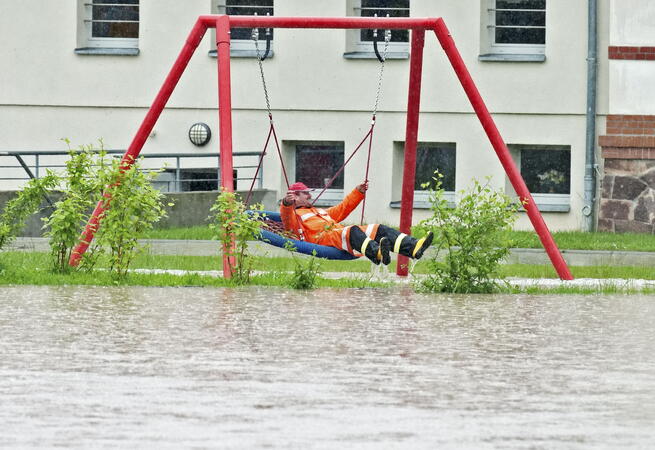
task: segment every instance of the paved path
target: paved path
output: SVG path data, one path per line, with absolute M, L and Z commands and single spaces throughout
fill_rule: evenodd
M 655 253 L 646 252 L 624 251 L 562 250 L 563 257 L 570 266 L 644 266 L 655 267 Z M 218 256 L 219 248 L 217 242 L 209 240 L 144 240 L 143 242 L 150 244 L 150 254 L 205 256 Z M 543 249 L 511 249 L 510 255 L 505 262 L 511 264 L 551 264 Z M 49 251 L 47 238 L 17 238 L 7 249 L 23 251 Z M 251 251 L 256 254 L 271 256 L 286 256 L 288 251 L 253 240 L 250 244 Z M 426 255 L 430 256 L 432 252 L 428 251 Z

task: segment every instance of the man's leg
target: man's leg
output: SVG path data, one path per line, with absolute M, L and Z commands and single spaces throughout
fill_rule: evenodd
M 393 252 L 412 258 L 419 259 L 422 257 L 426 249 L 431 245 L 433 238 L 433 233 L 430 231 L 422 238 L 418 240 L 393 228 L 383 225 L 379 225 L 376 237 L 377 242 L 382 238 L 386 238 L 390 241 Z
M 366 256 L 371 261 L 376 264 L 383 262 L 383 264 L 388 265 L 390 261 L 389 253 L 391 246 L 391 242 L 386 238 L 382 237 L 381 239 L 376 237 L 376 240 L 370 239 L 357 225 L 350 228 L 349 238 L 349 242 L 353 250 L 357 250 Z

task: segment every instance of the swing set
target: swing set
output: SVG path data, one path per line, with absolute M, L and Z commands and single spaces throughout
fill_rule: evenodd
M 400 221 L 399 231 L 409 233 L 412 220 L 420 96 L 425 31 L 433 31 L 447 56 L 506 173 L 526 211 L 528 216 L 560 278 L 564 280 L 573 280 L 572 276 L 542 217 L 466 67 L 442 18 L 316 17 L 290 17 L 203 15 L 198 18 L 173 66 L 121 161 L 122 167 L 127 168 L 135 161 L 192 56 L 208 28 L 216 28 L 218 76 L 218 92 L 221 188 L 233 192 L 231 77 L 230 72 L 230 28 L 254 28 L 365 29 L 381 30 L 404 29 L 411 31 L 410 66 Z M 69 261 L 69 265 L 76 266 L 88 248 L 99 226 L 107 201 L 99 201 Z M 327 189 L 358 150 L 368 141 L 368 154 L 365 180 L 368 180 L 368 170 L 385 58 L 381 57 L 374 41 L 376 53 L 381 64 L 376 99 L 369 131 L 338 172 L 331 178 L 317 198 Z M 270 126 L 257 171 L 258 172 L 272 136 L 282 160 L 267 93 L 262 63 L 268 53 L 268 41 L 265 56 L 258 56 Z M 406 257 L 398 255 L 397 274 L 403 276 L 408 275 L 408 261 Z M 224 251 L 223 268 L 233 267 L 234 263 Z M 263 230 L 263 235 L 269 233 L 269 240 L 286 239 L 272 232 Z M 315 244 L 300 242 L 300 251 Z M 388 43 L 388 32 L 385 32 L 385 54 Z M 231 273 L 225 268 L 223 276 L 230 277 Z M 286 171 L 283 166 L 285 181 L 289 185 Z

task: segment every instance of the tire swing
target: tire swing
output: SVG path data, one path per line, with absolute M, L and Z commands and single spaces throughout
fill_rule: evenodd
M 261 241 L 274 246 L 287 249 L 291 246 L 295 252 L 327 259 L 340 260 L 351 260 L 360 258 L 344 250 L 329 246 L 320 245 L 297 239 L 289 232 L 284 229 L 279 212 L 269 211 L 248 211 L 252 214 L 258 213 L 261 223 L 260 233 L 256 238 Z M 262 151 L 259 158 L 259 162 L 244 204 L 248 204 L 251 199 L 256 179 L 261 169 L 270 141 L 273 140 L 275 144 L 287 188 L 290 186 L 289 181 L 281 153 L 279 142 L 275 128 L 262 63 L 268 55 L 270 47 L 270 31 L 266 29 L 267 45 L 265 53 L 261 54 L 258 45 L 259 30 L 255 27 L 252 31 L 252 37 L 255 46 L 269 120 L 269 131 Z M 312 206 L 333 183 L 364 143 L 368 141 L 368 151 L 365 178 L 365 182 L 368 182 L 373 137 L 382 84 L 385 60 L 391 35 L 390 29 L 384 32 L 384 46 L 383 55 L 379 54 L 377 46 L 377 30 L 374 30 L 373 39 L 375 52 L 380 64 L 376 96 L 369 130 L 359 144 L 344 163 L 330 179 L 313 201 Z M 360 223 L 363 223 L 366 200 L 366 194 L 364 194 L 361 219 Z

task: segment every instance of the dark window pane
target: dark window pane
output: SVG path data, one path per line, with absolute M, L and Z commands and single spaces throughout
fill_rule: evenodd
M 214 191 L 218 189 L 218 174 L 216 170 L 209 170 L 205 171 L 199 170 L 183 170 L 180 175 L 181 183 L 180 181 L 182 191 Z
M 362 8 L 361 13 L 361 17 L 373 17 L 376 13 L 378 17 L 386 17 L 387 13 L 391 17 L 409 17 L 409 0 L 362 0 L 361 5 Z M 408 42 L 408 38 L 409 34 L 408 30 L 392 30 L 390 42 Z M 373 40 L 373 30 L 363 29 L 360 33 L 360 38 L 362 42 L 369 42 Z M 383 30 L 378 30 L 378 41 L 384 41 L 384 34 Z
M 519 28 L 522 27 L 545 27 L 546 23 L 545 0 L 497 0 L 496 4 L 495 23 L 497 27 L 495 31 L 495 42 L 501 44 L 545 44 L 545 28 Z
M 429 146 L 425 145 L 419 145 L 417 149 L 416 172 L 414 190 L 426 190 L 430 188 L 435 188 L 433 177 L 436 169 L 444 176 L 441 179 L 442 185 L 442 189 L 446 191 L 455 191 L 456 151 L 454 145 Z M 430 183 L 429 188 L 423 187 L 423 183 Z
M 92 37 L 115 38 L 138 38 L 139 32 L 139 0 L 93 0 L 92 13 Z M 137 23 L 128 23 L 124 21 L 131 21 Z
M 226 14 L 231 15 L 255 15 L 264 16 L 268 15 L 273 16 L 274 10 L 274 0 L 228 0 L 226 3 Z M 238 40 L 252 40 L 252 29 L 240 28 L 231 28 L 231 39 Z M 262 40 L 266 38 L 265 33 L 265 29 L 261 28 L 259 31 L 259 39 Z M 273 29 L 270 29 L 271 39 L 273 39 Z
M 551 150 L 529 149 L 521 149 L 521 174 L 525 181 L 531 193 L 545 193 L 566 194 L 570 193 L 570 150 Z
M 496 8 L 499 9 L 546 9 L 546 0 L 496 0 Z
M 344 148 L 342 144 L 340 145 L 296 145 L 296 180 L 304 183 L 311 188 L 321 189 L 325 187 L 327 181 L 331 179 L 341 167 L 344 162 Z M 342 171 L 332 184 L 330 188 L 339 189 L 343 189 L 344 185 L 344 176 Z
M 498 44 L 545 44 L 545 29 L 529 29 L 507 28 L 496 28 L 495 41 Z

